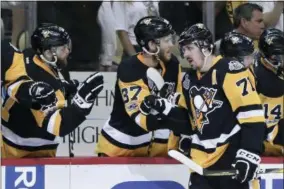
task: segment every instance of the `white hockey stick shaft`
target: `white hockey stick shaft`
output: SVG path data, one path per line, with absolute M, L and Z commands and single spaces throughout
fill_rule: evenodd
M 188 168 L 197 173 L 204 176 L 232 176 L 237 174 L 237 171 L 233 169 L 227 170 L 208 170 L 204 168 L 203 168 L 199 165 L 186 156 L 180 152 L 175 150 L 170 150 L 168 153 L 169 156 L 177 160 L 188 167 Z M 259 169 L 258 174 L 281 173 L 283 174 L 283 168 L 267 168 L 265 169 Z

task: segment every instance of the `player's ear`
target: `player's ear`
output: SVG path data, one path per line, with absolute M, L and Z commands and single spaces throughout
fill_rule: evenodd
M 46 59 L 50 61 L 53 59 L 53 54 L 51 50 L 49 49 L 48 49 L 44 51 L 43 54 Z
M 148 44 L 149 50 L 153 52 L 156 52 L 157 50 L 157 46 L 155 42 L 153 41 L 149 41 Z

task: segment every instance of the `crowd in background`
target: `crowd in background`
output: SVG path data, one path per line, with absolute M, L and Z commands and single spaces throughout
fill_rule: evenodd
M 62 2 L 50 1 L 42 2 L 40 1 L 36 3 L 37 10 L 36 19 L 37 23 L 46 22 L 50 22 L 55 23 L 65 28 L 70 33 L 72 40 L 72 52 L 69 58 L 69 70 L 74 71 L 91 71 L 95 70 L 106 71 L 116 71 L 117 66 L 122 59 L 137 53 L 141 50 L 136 41 L 134 34 L 133 29 L 137 21 L 141 18 L 148 15 L 159 15 L 169 20 L 172 24 L 178 36 L 184 27 L 203 22 L 204 18 L 208 11 L 204 5 L 207 2 L 195 1 L 130 1 L 120 2 L 116 1 Z M 248 6 L 237 13 L 238 18 L 233 18 L 233 10 L 238 6 L 251 1 L 214 1 L 215 27 L 215 40 L 217 41 L 223 37 L 225 33 L 235 30 L 248 36 L 253 39 L 257 39 L 265 27 L 274 27 L 283 31 L 283 1 L 271 1 L 267 2 L 261 1 L 257 2 L 253 1 L 254 5 Z M 25 40 L 26 35 L 30 35 L 25 32 L 28 23 L 25 8 L 20 2 L 12 3 L 8 3 L 2 2 L 2 12 L 1 17 L 5 26 L 5 39 L 10 40 L 16 46 L 22 49 L 26 47 Z M 188 66 L 181 58 L 176 44 L 173 52 L 181 61 L 184 68 Z M 249 22 L 244 23 L 240 21 L 243 18 Z

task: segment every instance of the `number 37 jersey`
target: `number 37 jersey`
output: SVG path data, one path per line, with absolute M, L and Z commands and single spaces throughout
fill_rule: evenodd
M 166 150 L 167 141 L 169 134 L 169 130 L 161 130 L 160 134 L 156 134 L 160 136 L 155 137 L 156 129 L 152 134 L 150 127 L 153 128 L 154 123 L 149 117 L 142 114 L 139 110 L 140 105 L 144 98 L 145 97 L 157 91 L 154 83 L 146 77 L 146 72 L 149 67 L 145 65 L 142 54 L 130 57 L 130 58 L 121 62 L 117 72 L 117 79 L 115 87 L 115 99 L 112 112 L 110 118 L 103 127 L 97 146 L 97 152 L 106 154 L 109 156 L 147 156 L 149 146 L 152 141 L 163 143 Z M 181 92 L 181 81 L 182 77 L 181 68 L 179 62 L 175 56 L 172 56 L 171 60 L 163 65 L 162 61 L 156 68 L 161 74 L 164 80 L 169 86 L 167 92 Z M 151 143 L 151 147 L 153 150 L 153 146 Z M 156 139 L 160 141 L 154 141 Z
M 189 110 L 189 114 L 191 121 L 192 130 L 194 131 L 192 137 L 192 146 L 190 154 L 193 160 L 205 168 L 213 166 L 230 148 L 231 158 L 235 157 L 235 152 L 242 147 L 255 153 L 261 153 L 265 127 L 264 118 L 264 114 L 259 97 L 255 88 L 255 82 L 253 74 L 240 63 L 236 61 L 218 56 L 213 61 L 213 65 L 208 72 L 203 75 L 196 71 L 190 71 L 185 74 L 182 84 L 183 88 L 183 98 L 180 98 L 179 105 L 183 106 Z

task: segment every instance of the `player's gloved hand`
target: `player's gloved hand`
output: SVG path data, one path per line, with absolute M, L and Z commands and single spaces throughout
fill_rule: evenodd
M 103 87 L 103 83 L 104 83 L 102 74 L 97 72 L 91 75 L 82 83 L 80 85 L 77 92 L 73 98 L 71 103 L 75 105 L 80 108 L 85 115 L 88 115 L 90 112 L 94 102 L 99 93 L 102 91 Z
M 146 115 L 150 114 L 150 113 L 155 115 L 158 113 L 165 115 L 168 115 L 172 107 L 171 103 L 168 102 L 167 99 L 162 98 L 152 95 L 150 95 L 145 97 L 140 106 L 140 110 L 142 114 Z
M 79 86 L 79 81 L 75 79 L 73 80 L 68 80 L 70 81 L 62 80 L 62 82 L 63 86 L 66 92 L 65 91 L 66 95 L 67 98 L 76 94 L 78 86 Z
M 184 154 L 184 155 L 189 156 L 190 156 L 190 151 L 192 139 L 191 136 L 186 135 L 182 135 L 179 137 L 181 137 L 179 141 L 179 146 L 178 150 Z
M 179 99 L 181 94 L 179 93 L 172 93 L 174 92 L 171 92 L 175 90 L 171 87 L 173 87 L 171 84 L 167 83 L 165 83 L 159 93 L 161 97 L 168 99 L 168 101 L 174 105 L 175 106 L 177 106 Z
M 57 100 L 55 92 L 53 88 L 48 84 L 44 82 L 35 82 L 30 86 L 29 91 L 29 95 L 31 96 L 32 100 L 32 108 L 38 110 L 45 111 L 48 109 L 50 109 L 56 107 Z
M 237 170 L 237 174 L 232 178 L 237 180 L 241 183 L 247 182 L 252 180 L 256 178 L 257 177 L 257 173 L 261 159 L 261 157 L 260 156 L 256 154 L 243 149 L 241 149 L 237 151 L 237 155 L 236 155 L 234 163 L 231 165 Z

